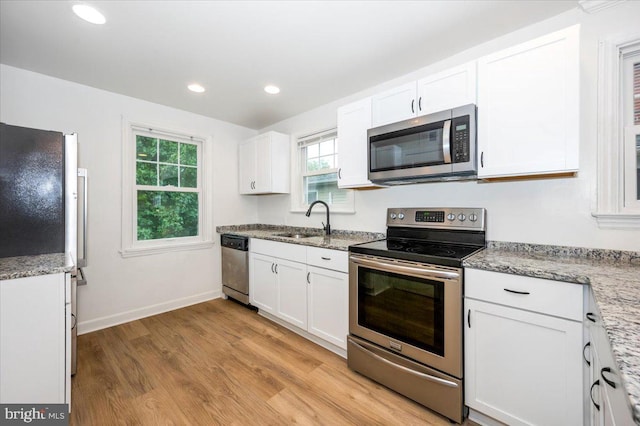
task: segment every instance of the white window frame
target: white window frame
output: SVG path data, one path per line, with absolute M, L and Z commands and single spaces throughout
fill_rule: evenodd
M 292 163 L 292 184 L 291 211 L 295 213 L 305 213 L 308 209 L 310 203 L 305 203 L 304 190 L 304 177 L 316 174 L 338 173 L 340 157 L 339 150 L 335 160 L 339 163 L 334 165 L 333 169 L 325 169 L 317 172 L 305 173 L 305 164 L 302 158 L 302 147 L 301 142 L 323 137 L 329 135 L 334 134 L 337 139 L 337 129 L 333 128 L 322 131 L 313 133 L 294 136 L 295 144 L 291 144 L 294 151 L 292 155 L 295 160 Z M 347 197 L 344 203 L 330 205 L 330 209 L 331 213 L 342 213 L 351 214 L 355 213 L 355 201 L 354 190 L 350 189 L 343 189 L 347 192 Z M 337 140 L 338 146 L 340 142 Z
M 126 258 L 136 256 L 156 254 L 177 251 L 209 248 L 213 246 L 211 203 L 210 169 L 211 159 L 211 142 L 210 138 L 192 135 L 184 131 L 165 129 L 159 126 L 145 123 L 131 122 L 123 118 L 122 123 L 122 224 L 121 255 Z M 165 137 L 171 141 L 196 143 L 199 147 L 198 181 L 200 186 L 199 193 L 199 236 L 138 241 L 137 236 L 137 190 L 144 187 L 136 185 L 136 134 L 144 134 L 154 137 Z M 156 187 L 149 187 L 152 191 Z
M 630 126 L 625 127 L 624 113 L 625 109 L 623 95 L 623 69 L 625 57 L 640 49 L 640 33 L 635 35 L 600 41 L 599 47 L 597 135 L 598 145 L 597 200 L 596 211 L 591 214 L 596 218 L 599 228 L 626 229 L 640 229 L 640 203 L 625 203 L 625 198 L 629 196 L 636 185 L 635 180 L 630 180 L 630 166 L 632 159 L 635 163 L 635 153 L 631 159 L 629 146 L 632 142 Z

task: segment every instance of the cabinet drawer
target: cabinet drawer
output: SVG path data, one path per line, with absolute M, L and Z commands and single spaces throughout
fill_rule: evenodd
M 336 250 L 314 247 L 307 247 L 307 263 L 310 265 L 343 272 L 348 272 L 348 252 Z
M 306 247 L 301 245 L 295 244 L 284 243 L 273 241 L 251 238 L 249 248 L 252 253 L 257 253 L 301 263 L 306 263 Z
M 578 321 L 583 321 L 583 285 L 508 274 L 467 268 L 465 272 L 465 297 L 490 302 Z

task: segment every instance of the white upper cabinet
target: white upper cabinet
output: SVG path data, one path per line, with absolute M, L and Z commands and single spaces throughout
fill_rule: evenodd
M 418 107 L 418 115 L 423 115 L 454 108 L 465 105 L 476 103 L 476 61 L 440 72 L 418 80 L 417 85 L 418 99 L 417 103 Z
M 338 184 L 339 188 L 346 188 L 369 187 L 374 186 L 368 178 L 368 145 L 367 131 L 371 126 L 372 115 L 371 106 L 371 98 L 367 98 L 338 108 L 337 115 L 337 126 L 339 149 L 339 161 Z
M 482 58 L 478 62 L 478 176 L 484 178 L 566 173 L 578 171 L 579 136 L 579 25 L 571 27 Z
M 253 137 L 239 145 L 239 194 L 289 193 L 290 189 L 290 143 L 289 136 L 275 132 L 269 132 Z
M 466 64 L 440 72 L 381 93 L 372 97 L 372 120 L 371 127 L 376 127 L 391 123 L 456 107 L 476 102 L 476 62 L 471 62 Z
M 415 81 L 386 91 L 372 96 L 372 120 L 371 127 L 376 127 L 408 119 L 416 116 L 417 112 L 416 98 L 417 90 L 417 85 Z

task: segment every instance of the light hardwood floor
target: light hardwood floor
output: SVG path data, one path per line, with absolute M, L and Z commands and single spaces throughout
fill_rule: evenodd
M 78 340 L 78 372 L 72 381 L 72 402 L 71 425 L 286 425 L 290 424 L 347 425 L 450 425 L 448 420 L 348 369 L 345 360 L 286 329 L 229 300 L 219 299 L 80 336 Z

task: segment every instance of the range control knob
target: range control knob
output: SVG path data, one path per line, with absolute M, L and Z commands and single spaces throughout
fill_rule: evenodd
M 399 219 L 402 220 L 404 219 L 405 215 L 403 213 L 399 213 L 398 216 Z
M 398 217 L 397 216 L 395 213 L 391 213 L 390 216 L 391 219 L 394 220 Z
M 450 221 L 456 220 L 455 219 L 456 217 L 454 213 L 450 213 L 447 215 L 447 219 Z
M 473 213 L 469 215 L 469 220 L 472 222 L 474 222 L 478 220 L 478 216 L 474 213 Z
M 458 216 L 458 220 L 461 220 L 459 221 L 463 222 L 467 219 L 466 218 L 465 214 L 461 213 Z

